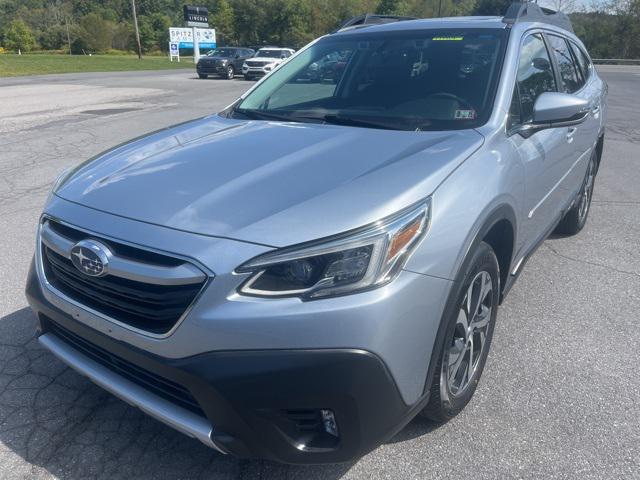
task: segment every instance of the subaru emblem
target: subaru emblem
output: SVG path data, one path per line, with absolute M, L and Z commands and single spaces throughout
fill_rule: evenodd
M 74 245 L 71 250 L 71 260 L 74 266 L 80 271 L 86 275 L 96 277 L 103 276 L 107 274 L 109 259 L 111 252 L 108 247 L 101 243 L 93 240 L 82 240 Z

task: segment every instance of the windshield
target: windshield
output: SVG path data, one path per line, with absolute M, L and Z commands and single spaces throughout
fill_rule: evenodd
M 279 57 L 284 54 L 285 54 L 285 51 L 281 50 L 266 50 L 262 49 L 257 52 L 256 57 L 281 58 Z
M 310 122 L 334 123 L 357 126 L 405 130 L 444 130 L 472 128 L 485 123 L 491 112 L 506 36 L 503 29 L 483 29 L 451 30 L 436 29 L 378 34 L 361 33 L 326 37 L 299 54 L 268 77 L 234 108 L 232 116 Z
M 229 49 L 216 49 L 209 51 L 206 55 L 209 57 L 222 57 L 226 58 L 233 57 L 235 53 L 235 50 Z

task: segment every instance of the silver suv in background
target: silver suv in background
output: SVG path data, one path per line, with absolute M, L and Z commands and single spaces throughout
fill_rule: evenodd
M 246 80 L 251 80 L 262 77 L 269 73 L 279 65 L 294 54 L 294 50 L 288 48 L 266 47 L 258 50 L 254 57 L 245 60 L 242 66 L 242 72 Z
M 127 402 L 222 453 L 294 463 L 339 462 L 358 457 L 388 439 L 419 413 L 442 423 L 459 413 L 471 399 L 485 366 L 499 306 L 528 259 L 549 233 L 576 234 L 585 226 L 603 147 L 607 89 L 566 17 L 529 4 L 513 4 L 504 17 L 415 20 L 370 16 L 355 19 L 338 31 L 313 42 L 275 70 L 223 112 L 166 129 L 112 149 L 64 174 L 57 179 L 38 226 L 36 255 L 27 282 L 27 297 L 39 320 L 39 341 L 66 363 Z

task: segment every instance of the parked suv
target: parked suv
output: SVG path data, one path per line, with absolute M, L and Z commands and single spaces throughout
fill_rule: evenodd
M 258 77 L 262 77 L 271 71 L 285 60 L 294 54 L 294 50 L 286 48 L 267 47 L 265 48 L 260 48 L 253 59 L 247 59 L 242 66 L 242 72 L 246 80 L 252 80 Z
M 211 75 L 216 75 L 228 79 L 233 79 L 235 75 L 241 72 L 242 66 L 246 60 L 255 54 L 254 50 L 248 48 L 234 47 L 225 47 L 212 50 L 199 59 L 196 68 L 199 78 L 204 79 Z
M 294 463 L 338 462 L 358 457 L 391 437 L 418 413 L 442 422 L 458 414 L 471 399 L 485 366 L 499 306 L 528 259 L 551 231 L 576 235 L 585 225 L 603 147 L 607 89 L 565 15 L 551 13 L 533 4 L 515 5 L 502 17 L 413 20 L 366 16 L 307 46 L 222 112 L 157 132 L 115 148 L 59 176 L 38 226 L 36 255 L 27 283 L 27 297 L 39 319 L 39 342 L 72 367 L 127 402 L 222 453 Z M 337 51 L 344 66 L 337 81 L 309 83 L 308 67 Z

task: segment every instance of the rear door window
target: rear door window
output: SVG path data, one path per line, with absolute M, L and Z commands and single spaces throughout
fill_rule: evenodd
M 584 84 L 584 80 L 579 72 L 578 68 L 566 40 L 564 38 L 554 35 L 547 35 L 548 39 L 559 69 L 560 78 L 562 83 L 561 90 L 566 93 L 573 93 L 580 89 Z

